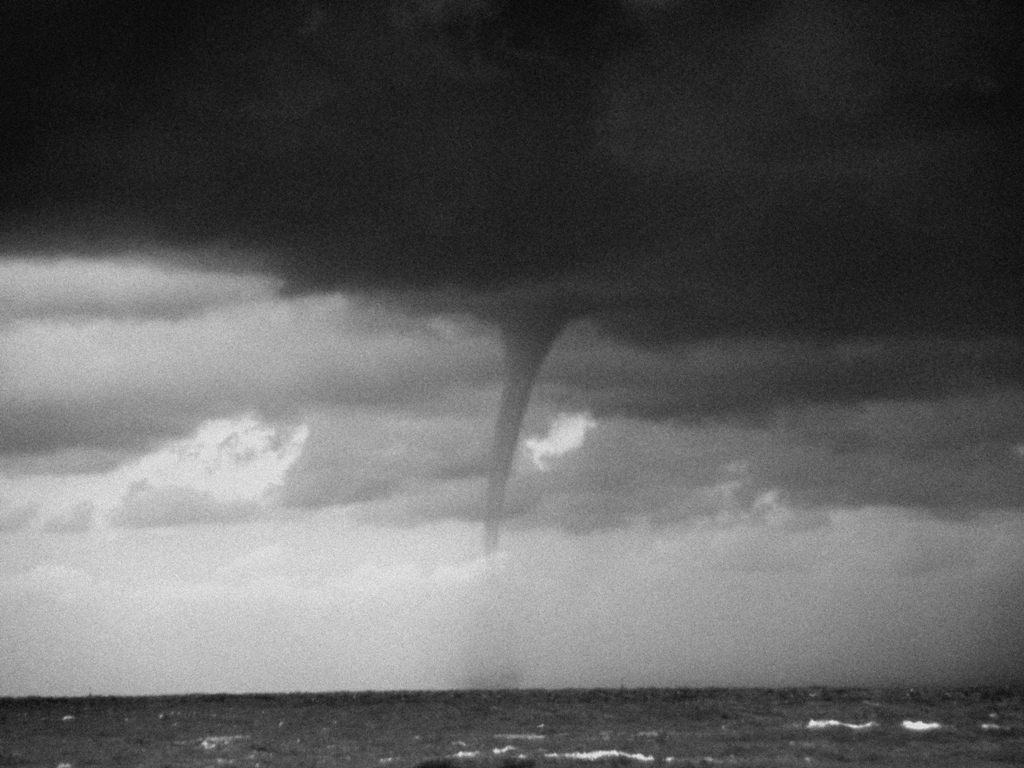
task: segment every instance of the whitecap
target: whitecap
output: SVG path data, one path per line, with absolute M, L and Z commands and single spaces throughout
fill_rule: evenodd
M 869 721 L 865 723 L 848 723 L 833 719 L 825 720 L 819 720 L 811 719 L 806 726 L 809 729 L 821 729 L 831 727 L 843 727 L 854 730 L 861 730 L 871 728 L 878 724 L 874 721 Z
M 568 759 L 588 761 L 596 761 L 608 758 L 621 757 L 641 762 L 653 762 L 655 757 L 638 753 L 627 753 L 617 750 L 596 750 L 589 752 L 557 753 L 549 753 L 545 754 L 545 758 L 556 759 Z
M 936 722 L 913 721 L 909 720 L 904 720 L 902 723 L 903 728 L 914 731 L 928 731 L 937 729 L 941 727 L 940 723 Z
M 498 739 L 519 740 L 541 740 L 545 738 L 544 734 L 527 733 L 521 734 L 510 734 L 495 734 L 494 738 Z

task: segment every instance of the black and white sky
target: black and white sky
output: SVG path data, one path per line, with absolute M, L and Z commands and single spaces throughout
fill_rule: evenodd
M 448 687 L 509 681 L 526 686 L 990 683 L 1024 679 L 1024 357 L 1020 268 L 1024 242 L 1024 14 L 1014 3 L 649 0 L 352 0 L 348 2 L 11 0 L 0 10 L 0 156 L 0 695 Z M 481 539 L 495 425 L 506 377 L 502 350 L 526 348 L 560 329 L 535 382 L 506 492 L 499 550 L 485 558 Z

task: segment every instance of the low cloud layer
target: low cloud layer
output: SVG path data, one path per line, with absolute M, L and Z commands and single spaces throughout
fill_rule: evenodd
M 200 272 L 180 264 L 188 258 L 184 253 L 151 252 L 140 257 L 136 254 L 124 254 L 117 258 L 5 258 L 0 261 L 0 323 L 21 319 L 98 318 L 180 318 L 224 305 L 271 298 L 279 286 L 279 281 L 267 276 Z M 202 260 L 198 254 L 191 254 L 191 260 Z
M 819 527 L 794 533 L 776 519 L 737 519 L 671 527 L 656 534 L 642 526 L 581 536 L 524 531 L 507 537 L 499 580 L 489 579 L 479 555 L 478 527 L 454 522 L 391 530 L 352 523 L 344 514 L 240 528 L 207 526 L 199 539 L 182 529 L 138 529 L 86 548 L 64 549 L 47 538 L 3 540 L 0 605 L 6 618 L 0 669 L 8 694 L 144 693 L 456 687 L 508 675 L 523 686 L 883 684 L 953 684 L 1019 680 L 1023 628 L 1014 606 L 1022 580 L 1020 520 L 996 519 L 969 525 L 942 523 L 878 510 L 834 513 Z
M 531 405 L 509 498 L 509 515 L 521 524 L 589 530 L 621 526 L 639 518 L 665 523 L 752 505 L 766 494 L 781 494 L 787 503 L 808 511 L 864 505 L 893 505 L 957 519 L 1024 504 L 1024 409 L 1020 346 L 1008 338 L 873 338 L 841 343 L 731 340 L 654 346 L 606 337 L 595 323 L 576 323 L 559 339 L 544 365 Z M 110 315 L 24 318 L 0 329 L 5 375 L 0 391 L 0 445 L 9 478 L 109 476 L 165 445 L 188 439 L 210 420 L 256 416 L 283 432 L 304 424 L 310 435 L 285 478 L 276 504 L 310 511 L 337 504 L 384 504 L 390 511 L 364 513 L 405 525 L 439 517 L 470 520 L 480 515 L 474 496 L 484 478 L 501 382 L 498 330 L 460 313 L 404 312 L 403 305 L 338 294 L 299 298 L 256 297 L 176 318 Z M 222 510 L 186 483 L 172 497 L 141 484 L 112 518 L 129 525 L 247 519 L 267 514 L 266 508 L 237 505 Z M 24 512 L 29 496 L 3 502 L 5 525 L 16 527 L 35 517 Z M 214 294 L 227 278 L 179 270 L 184 285 L 208 285 Z M 560 424 L 588 424 L 564 449 L 555 450 Z M 41 519 L 87 520 L 63 507 Z M 109 261 L 95 267 L 120 275 Z M 405 498 L 401 514 L 389 502 Z M 140 268 L 125 264 L 129 279 Z
M 443 323 L 410 325 L 399 315 L 378 326 L 340 296 L 313 300 L 252 302 L 177 320 L 134 319 L 50 320 L 21 324 L 0 330 L 0 353 L 5 376 L 0 394 L 3 409 L 0 452 L 17 454 L 81 447 L 137 447 L 163 438 L 184 436 L 205 419 L 259 410 L 271 416 L 298 412 L 306 406 L 337 404 L 422 408 L 444 395 L 446 386 L 470 387 L 496 377 L 498 352 L 491 338 L 470 331 L 464 339 Z

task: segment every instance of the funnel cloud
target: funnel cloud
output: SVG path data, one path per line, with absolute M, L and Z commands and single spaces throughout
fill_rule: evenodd
M 529 309 L 528 314 L 506 318 L 502 325 L 505 374 L 487 477 L 487 488 L 484 509 L 485 530 L 484 537 L 484 554 L 492 554 L 498 547 L 499 531 L 505 495 L 520 434 L 522 422 L 527 409 L 532 388 L 544 360 L 562 330 L 571 318 L 568 309 L 556 301 L 548 305 Z

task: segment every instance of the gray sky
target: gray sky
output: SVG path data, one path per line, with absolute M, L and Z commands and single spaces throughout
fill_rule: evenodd
M 513 682 L 527 686 L 1001 683 L 1024 678 L 1024 522 L 1024 360 L 1018 275 L 1022 236 L 1020 13 L 1008 4 L 912 4 L 516 2 L 209 3 L 206 12 L 172 1 L 144 14 L 132 0 L 53 6 L 16 2 L 0 25 L 19 33 L 8 50 L 6 162 L 0 198 L 0 695 L 448 687 Z M 507 340 L 566 312 L 572 318 L 543 363 L 513 461 L 498 554 L 483 557 L 481 522 Z

